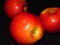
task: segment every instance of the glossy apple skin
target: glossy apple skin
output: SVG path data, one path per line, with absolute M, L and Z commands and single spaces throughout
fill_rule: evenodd
M 14 17 L 15 15 L 15 14 L 23 12 L 27 12 L 28 7 L 27 6 L 27 2 L 26 4 L 25 0 L 6 0 L 4 4 L 4 8 L 6 15 L 10 18 Z
M 52 7 L 54 8 L 50 7 L 52 8 L 48 8 L 42 11 L 39 16 L 40 20 L 41 20 L 46 31 L 46 32 L 51 33 L 58 33 L 60 26 L 60 8 L 58 8 Z
M 38 17 L 34 15 L 36 14 L 34 14 L 23 12 L 24 13 L 20 13 L 15 16 L 12 20 L 10 27 L 10 31 L 11 35 L 16 42 L 20 44 L 32 44 L 36 42 L 42 38 L 44 33 L 44 30 L 42 24 L 38 18 L 36 18 Z M 33 32 L 36 31 L 36 34 Z M 38 30 L 38 31 L 37 32 L 37 30 Z

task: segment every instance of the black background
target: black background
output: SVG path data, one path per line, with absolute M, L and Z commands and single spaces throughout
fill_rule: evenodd
M 9 19 L 6 15 L 4 11 L 4 4 L 5 0 L 0 0 L 0 45 L 20 45 L 16 43 L 11 37 L 9 31 L 9 27 L 11 19 Z M 43 0 L 26 0 L 27 4 L 28 4 L 29 10 L 28 11 L 37 15 L 38 16 L 41 11 L 48 7 L 60 7 L 60 1 L 56 0 L 57 1 L 53 0 L 47 0 L 49 1 Z M 60 45 L 60 33 L 54 34 L 49 34 L 45 32 L 44 37 L 43 36 L 42 40 L 40 40 L 34 44 L 32 45 Z

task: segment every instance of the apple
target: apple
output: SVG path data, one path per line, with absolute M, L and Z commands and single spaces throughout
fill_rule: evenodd
M 26 12 L 27 12 L 28 8 L 27 4 L 25 0 L 6 0 L 4 4 L 4 10 L 6 14 L 8 17 L 9 18 L 10 18 L 14 17 L 17 13 Z
M 44 29 L 41 22 L 40 21 L 36 15 L 28 12 L 21 12 L 23 13 L 16 14 L 16 15 L 12 20 L 10 26 L 10 33 L 13 39 L 19 44 L 33 44 L 39 40 L 41 40 L 41 38 L 42 38 L 44 33 Z
M 56 7 L 49 7 L 51 8 L 47 8 L 40 13 L 39 17 L 41 21 L 42 22 L 46 32 L 51 33 L 58 33 L 59 32 L 60 24 L 60 8 Z

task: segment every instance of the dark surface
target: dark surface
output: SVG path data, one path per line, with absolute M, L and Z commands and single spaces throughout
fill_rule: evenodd
M 6 15 L 4 11 L 4 6 L 3 8 L 5 0 L 0 0 L 0 45 L 20 45 L 16 43 L 11 37 L 9 31 L 9 27 L 11 20 L 12 19 L 9 19 Z M 36 14 L 38 16 L 40 12 L 44 9 L 48 7 L 59 7 L 60 5 L 60 0 L 58 1 L 59 0 L 56 1 L 53 0 L 51 1 L 52 0 L 48 1 L 44 0 L 46 1 L 42 0 L 26 0 L 29 8 L 29 12 Z M 35 45 L 60 45 L 60 33 L 58 34 L 51 34 L 45 33 L 43 38 L 41 38 L 43 39 L 39 41 L 34 44 Z

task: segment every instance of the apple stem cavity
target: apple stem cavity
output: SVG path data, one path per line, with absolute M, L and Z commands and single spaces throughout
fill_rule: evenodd
M 54 13 L 55 15 L 56 9 L 57 8 L 51 8 L 51 10 L 49 10 L 49 13 L 53 15 Z
M 27 12 L 27 5 L 25 0 L 24 0 L 24 4 L 23 9 L 24 12 Z
M 27 12 L 27 7 L 25 5 L 23 10 L 25 11 L 23 12 Z
M 32 32 L 32 33 L 31 37 L 34 38 L 34 37 L 37 38 L 40 36 L 40 28 L 39 27 L 35 27 Z

